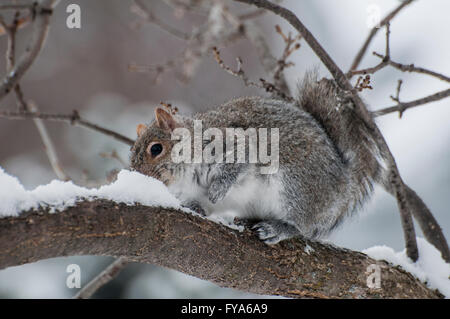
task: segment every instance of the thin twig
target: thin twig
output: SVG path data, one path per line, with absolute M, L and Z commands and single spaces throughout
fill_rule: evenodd
M 250 41 L 255 49 L 258 56 L 260 62 L 266 74 L 274 79 L 274 83 L 279 89 L 282 92 L 287 96 L 291 95 L 284 73 L 282 72 L 278 74 L 277 79 L 274 78 L 274 76 L 278 68 L 278 59 L 274 57 L 267 42 L 266 37 L 257 25 L 252 21 L 242 21 L 242 28 L 246 38 Z
M 421 67 L 417 67 L 413 64 L 403 64 L 396 62 L 392 61 L 390 57 L 385 55 L 380 54 L 376 52 L 373 52 L 373 55 L 383 60 L 377 65 L 373 67 L 354 71 L 350 71 L 351 75 L 364 74 L 373 74 L 388 66 L 391 66 L 403 72 L 417 73 L 429 75 L 443 81 L 450 83 L 450 77 L 437 72 L 426 69 Z
M 381 116 L 395 112 L 400 112 L 400 114 L 404 113 L 408 109 L 419 106 L 429 103 L 441 100 L 450 96 L 450 88 L 445 90 L 441 91 L 423 98 L 422 98 L 408 102 L 402 102 L 396 105 L 384 108 L 380 110 L 372 112 L 375 117 Z
M 180 36 L 187 41 L 187 46 L 180 55 L 174 58 L 168 59 L 165 63 L 153 65 L 144 65 L 130 64 L 129 68 L 131 71 L 146 72 L 153 70 L 156 72 L 154 83 L 158 83 L 162 74 L 166 73 L 168 70 L 175 69 L 176 78 L 185 84 L 194 75 L 200 63 L 201 58 L 210 52 L 211 48 L 216 46 L 221 47 L 238 40 L 244 36 L 243 30 L 239 24 L 232 24 L 231 27 L 226 27 L 226 23 L 229 19 L 230 15 L 226 9 L 226 7 L 222 1 L 216 1 L 209 7 L 209 13 L 207 22 L 192 31 L 188 36 Z M 181 66 L 182 71 L 177 71 L 177 66 Z M 141 9 L 146 10 L 145 7 L 140 6 Z M 141 15 L 146 13 L 144 11 Z
M 41 119 L 35 118 L 33 120 L 37 128 L 45 149 L 48 158 L 52 168 L 58 178 L 59 179 L 65 181 L 72 180 L 63 170 L 61 165 L 55 148 L 53 142 L 48 133 L 47 129 L 45 125 Z M 26 105 L 28 105 L 28 109 L 32 112 L 36 112 L 38 111 L 37 107 L 34 103 L 30 102 Z
M 24 28 L 32 21 L 33 17 L 34 16 L 32 11 L 30 9 L 30 13 L 26 16 L 22 18 L 17 18 L 21 11 L 17 11 L 16 13 L 16 17 L 14 22 L 16 25 L 16 30 Z M 8 28 L 4 22 L 3 18 L 0 14 L 0 20 L 2 20 L 0 23 L 0 36 L 4 34 L 7 34 L 8 30 Z
M 251 41 L 255 48 L 261 63 L 265 71 L 270 77 L 274 77 L 274 86 L 288 97 L 290 92 L 283 73 L 280 71 L 276 73 L 279 68 L 279 62 L 271 53 L 264 35 L 255 24 L 251 20 L 265 12 L 265 10 L 256 10 L 249 15 L 245 14 L 236 16 L 228 10 L 226 6 L 219 6 L 222 10 L 221 14 L 226 21 L 230 23 L 231 28 L 225 30 L 211 37 L 212 24 L 217 23 L 213 21 L 209 21 L 205 24 L 195 29 L 189 34 L 175 29 L 170 25 L 160 20 L 139 0 L 135 0 L 135 7 L 131 9 L 143 18 L 179 38 L 188 41 L 187 47 L 180 56 L 168 60 L 164 63 L 155 65 L 140 65 L 133 63 L 129 65 L 129 71 L 144 72 L 155 71 L 155 76 L 153 82 L 156 85 L 160 80 L 162 75 L 169 70 L 175 69 L 175 74 L 178 80 L 184 83 L 191 78 L 199 60 L 214 47 L 223 47 L 244 37 L 244 36 Z M 216 7 L 211 5 L 209 15 L 217 16 L 212 11 Z M 183 72 L 177 72 L 176 68 L 179 64 L 183 67 Z M 265 83 L 266 87 L 272 87 Z
M 400 78 L 398 81 L 396 92 L 396 95 L 394 96 L 390 96 L 393 101 L 400 103 L 400 93 L 402 86 L 403 82 Z
M 250 81 L 248 77 L 242 68 L 242 60 L 240 57 L 236 58 L 237 66 L 237 67 L 236 71 L 231 69 L 230 67 L 225 64 L 220 55 L 220 51 L 216 48 L 218 47 L 213 47 L 212 50 L 216 61 L 223 70 L 232 75 L 239 78 L 244 82 L 245 86 L 261 87 L 256 83 L 251 81 Z
M 6 96 L 16 85 L 32 64 L 40 52 L 45 41 L 49 28 L 50 17 L 53 11 L 53 8 L 58 4 L 59 0 L 42 0 L 33 7 L 35 19 L 34 24 L 35 25 L 31 41 L 16 65 L 6 76 L 1 82 L 0 87 L 0 99 Z
M 426 69 L 421 67 L 417 67 L 413 64 L 409 64 L 407 65 L 392 61 L 391 57 L 390 48 L 390 22 L 385 23 L 386 27 L 386 44 L 385 55 L 373 51 L 373 55 L 381 59 L 381 62 L 377 65 L 373 67 L 368 68 L 359 70 L 353 70 L 348 72 L 347 75 L 350 79 L 353 75 L 364 74 L 373 74 L 388 66 L 391 66 L 403 72 L 419 73 L 429 75 L 438 79 L 446 82 L 450 82 L 450 77 L 444 75 L 440 73 Z
M 81 118 L 77 111 L 73 111 L 73 113 L 68 115 L 66 114 L 52 114 L 44 113 L 22 112 L 0 111 L 0 118 L 15 120 L 36 119 L 36 118 L 45 120 L 56 121 L 62 121 L 72 125 L 76 125 L 94 130 L 95 131 L 102 133 L 128 145 L 133 145 L 135 141 L 114 131 L 105 128 L 93 123 L 87 121 Z
M 151 12 L 141 0 L 134 0 L 134 3 L 131 7 L 131 11 L 136 14 L 143 19 L 148 22 L 154 24 L 163 30 L 176 37 L 183 40 L 189 40 L 192 36 L 188 33 L 186 33 L 175 28 L 161 20 Z
M 390 24 L 388 21 L 385 26 L 386 26 L 386 30 L 385 43 L 385 57 L 386 59 L 390 59 L 390 54 L 391 56 L 390 49 L 390 35 L 391 33 L 390 28 Z
M 61 167 L 54 145 L 42 120 L 40 119 L 33 119 L 42 141 L 51 166 L 57 177 L 63 181 L 71 180 Z M 3 27 L 7 35 L 8 39 L 6 55 L 6 63 L 7 71 L 11 72 L 15 65 L 15 51 L 16 35 L 19 25 L 20 17 L 20 13 L 18 10 L 14 16 L 12 24 L 8 25 L 0 15 L 0 23 Z M 18 82 L 14 88 L 19 108 L 19 112 L 23 112 L 27 111 L 36 112 L 38 111 L 37 107 L 33 102 L 28 103 L 26 102 L 22 91 Z
M 376 52 L 372 53 L 379 58 L 388 65 L 389 65 L 403 72 L 408 72 L 419 73 L 429 75 L 438 79 L 446 82 L 450 82 L 450 77 L 444 75 L 421 67 L 417 67 L 413 64 L 409 64 L 407 65 L 399 63 L 392 61 L 390 57 L 388 56 L 384 56 Z
M 29 2 L 27 3 L 14 3 L 4 4 L 0 4 L 0 11 L 5 10 L 32 10 L 34 5 L 34 2 Z
M 267 42 L 266 37 L 257 25 L 252 21 L 247 20 L 233 14 L 228 9 L 224 9 L 224 17 L 238 30 L 242 30 L 242 32 L 245 36 L 254 46 L 260 62 L 263 67 L 265 72 L 274 82 L 272 86 L 277 88 L 277 92 L 274 93 L 275 97 L 279 96 L 279 92 L 288 97 L 291 95 L 290 90 L 283 72 L 287 65 L 283 65 L 280 71 L 280 65 L 282 65 L 283 59 L 277 59 L 272 54 L 268 43 Z M 260 81 L 264 85 L 269 82 Z M 266 11 L 267 10 L 259 9 L 258 10 Z
M 440 73 L 426 69 L 421 67 L 417 67 L 413 64 L 407 65 L 392 61 L 390 51 L 390 25 L 388 21 L 386 24 L 386 43 L 385 56 L 373 51 L 373 55 L 381 59 L 381 62 L 377 65 L 373 67 L 355 71 L 350 71 L 348 74 L 349 77 L 359 74 L 373 74 L 388 66 L 391 66 L 400 71 L 403 72 L 419 73 L 431 76 L 443 81 L 450 83 L 450 77 L 444 75 Z M 394 112 L 399 112 L 399 117 L 401 118 L 403 114 L 407 109 L 444 99 L 450 95 L 450 89 L 438 92 L 429 96 L 409 102 L 400 102 L 399 97 L 401 86 L 403 82 L 399 79 L 396 97 L 390 97 L 398 104 L 393 106 L 387 107 L 372 113 L 375 117 L 385 115 Z
M 73 298 L 76 299 L 87 299 L 91 297 L 96 291 L 109 282 L 115 278 L 120 272 L 128 263 L 128 259 L 125 257 L 119 257 L 104 270 L 77 293 Z
M 390 25 L 388 21 L 386 24 L 386 43 L 385 56 L 373 51 L 373 55 L 381 59 L 381 62 L 377 65 L 373 67 L 349 72 L 348 77 L 359 74 L 373 74 L 388 66 L 391 66 L 403 72 L 408 72 L 425 74 L 446 82 L 450 82 L 450 77 L 444 75 L 421 67 L 417 67 L 413 64 L 406 65 L 392 61 L 390 51 Z M 401 118 L 403 114 L 407 109 L 443 99 L 450 95 L 450 89 L 439 92 L 426 97 L 409 102 L 400 102 L 399 97 L 401 86 L 403 82 L 400 80 L 398 84 L 396 97 L 390 97 L 398 104 L 393 106 L 387 107 L 371 113 L 375 116 L 380 116 L 394 112 L 399 112 L 399 117 Z
M 375 36 L 381 27 L 382 27 L 388 23 L 404 8 L 413 2 L 415 0 L 405 0 L 391 12 L 383 19 L 381 20 L 379 25 L 373 27 L 363 45 L 357 54 L 350 68 L 349 72 L 353 71 L 357 69 L 369 46 Z
M 390 23 L 386 23 L 386 28 L 385 43 L 385 56 L 379 64 L 373 67 L 360 70 L 357 70 L 351 71 L 347 73 L 347 77 L 351 80 L 352 76 L 361 74 L 364 75 L 369 74 L 373 74 L 384 68 L 389 65 L 390 55 Z
M 7 72 L 12 72 L 14 68 L 15 64 L 16 42 L 16 35 L 20 25 L 21 21 L 24 21 L 20 17 L 20 11 L 17 11 L 14 17 L 12 24 L 8 25 L 0 14 L 0 24 L 4 29 L 7 36 L 6 64 L 6 68 Z M 14 87 L 15 92 L 18 106 L 18 109 L 20 112 L 27 111 L 27 104 L 24 98 L 24 95 L 18 82 Z
M 232 75 L 239 78 L 243 81 L 246 86 L 250 86 L 262 89 L 269 93 L 271 93 L 277 97 L 284 99 L 288 101 L 292 102 L 294 99 L 286 94 L 275 85 L 261 78 L 260 83 L 256 83 L 250 80 L 242 68 L 242 62 L 241 58 L 237 57 L 237 71 L 233 70 L 222 61 L 219 50 L 215 46 L 212 50 L 216 61 L 223 70 Z
M 275 84 L 278 85 L 282 79 L 283 72 L 287 68 L 295 64 L 292 62 L 287 62 L 287 59 L 292 53 L 300 48 L 300 43 L 297 42 L 301 40 L 301 36 L 300 34 L 295 37 L 292 37 L 290 31 L 287 36 L 283 32 L 280 26 L 276 24 L 275 28 L 277 33 L 281 35 L 285 43 L 285 47 L 283 53 L 281 57 L 277 62 L 277 66 L 273 76 Z

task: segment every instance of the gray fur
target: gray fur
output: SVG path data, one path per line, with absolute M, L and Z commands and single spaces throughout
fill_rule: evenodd
M 298 236 L 317 238 L 325 236 L 362 205 L 371 194 L 373 182 L 380 182 L 383 178 L 383 158 L 362 121 L 358 119 L 345 93 L 341 91 L 329 80 L 316 81 L 313 77 L 307 76 L 300 88 L 298 101 L 294 104 L 279 100 L 256 97 L 246 97 L 233 100 L 207 112 L 197 114 L 191 118 L 176 118 L 178 124 L 192 130 L 193 119 L 202 120 L 204 129 L 211 127 L 223 129 L 229 127 L 252 128 L 279 128 L 280 136 L 279 171 L 270 175 L 259 174 L 259 164 L 246 163 L 240 164 L 174 164 L 167 156 L 156 162 L 149 160 L 144 148 L 152 141 L 165 140 L 170 146 L 170 132 L 164 132 L 153 123 L 137 141 L 132 150 L 131 165 L 136 170 L 160 179 L 169 186 L 182 181 L 193 181 L 194 188 L 180 186 L 174 191 L 176 196 L 195 204 L 195 209 L 210 215 L 216 206 L 239 194 L 238 190 L 245 191 L 246 185 L 258 185 L 262 192 L 273 189 L 277 203 L 269 203 L 267 198 L 258 198 L 258 189 L 249 195 L 256 199 L 244 204 L 239 218 L 252 218 L 261 220 L 254 227 L 260 238 L 270 245 L 282 240 Z

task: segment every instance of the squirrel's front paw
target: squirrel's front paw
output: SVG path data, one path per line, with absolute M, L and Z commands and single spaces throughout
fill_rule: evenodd
M 227 190 L 225 186 L 219 183 L 212 183 L 209 188 L 208 191 L 208 196 L 210 201 L 214 204 L 218 201 L 223 199 L 225 196 L 227 192 Z
M 269 220 L 267 221 L 262 221 L 255 224 L 251 229 L 256 231 L 259 238 L 267 244 L 273 245 L 281 241 L 286 239 L 291 238 L 298 234 L 296 228 L 282 221 L 276 220 Z

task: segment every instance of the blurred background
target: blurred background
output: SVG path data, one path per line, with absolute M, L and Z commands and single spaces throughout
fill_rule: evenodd
M 244 86 L 241 81 L 223 71 L 210 54 L 204 56 L 188 79 L 180 76 L 180 67 L 169 68 L 155 80 L 156 71 L 136 72 L 128 67 L 135 64 L 148 66 L 163 65 L 169 60 L 177 57 L 186 47 L 186 42 L 145 21 L 130 10 L 133 1 L 125 0 L 62 0 L 56 8 L 45 47 L 21 83 L 26 98 L 34 101 L 43 113 L 69 113 L 75 109 L 86 119 L 134 139 L 136 124 L 152 121 L 154 108 L 162 101 L 176 105 L 183 114 L 207 110 L 234 97 L 265 93 Z M 450 98 L 435 103 L 408 110 L 400 120 L 397 113 L 381 117 L 377 121 L 394 155 L 403 178 L 425 201 L 442 227 L 446 236 L 450 239 Z M 281 3 L 294 11 L 312 32 L 341 68 L 347 70 L 369 31 L 367 23 L 374 4 L 383 17 L 400 3 L 396 0 L 285 1 Z M 450 21 L 448 17 L 450 2 L 446 0 L 418 0 L 400 13 L 391 24 L 391 55 L 393 60 L 405 64 L 412 63 L 450 76 Z M 129 147 L 99 133 L 57 122 L 46 122 L 64 170 L 78 183 L 103 184 L 110 172 L 123 167 L 122 161 L 104 155 L 115 151 L 123 162 L 128 162 Z M 113 281 L 96 293 L 95 298 L 227 298 L 256 297 L 236 290 L 217 287 L 213 284 L 170 270 L 151 265 L 131 264 Z M 0 298 L 69 298 L 78 290 L 66 288 L 67 266 L 74 263 L 81 266 L 82 286 L 114 260 L 107 257 L 78 256 L 43 261 L 0 271 Z M 8 173 L 18 177 L 28 190 L 57 178 L 49 163 L 33 121 L 16 121 L 0 119 L 0 166 Z M 387 245 L 398 251 L 403 249 L 404 243 L 396 201 L 378 188 L 374 197 L 360 214 L 346 223 L 327 240 L 341 246 L 359 250 L 378 245 Z M 389 67 L 372 76 L 373 90 L 363 90 L 362 95 L 373 111 L 393 104 L 389 96 L 395 94 L 398 79 L 404 79 L 400 99 L 410 101 L 444 89 L 449 85 L 424 75 L 401 73 Z M 173 8 L 163 1 L 142 0 L 160 20 L 186 33 L 205 23 L 207 16 L 201 11 L 193 13 Z M 233 68 L 238 55 L 243 61 L 243 68 L 251 78 L 256 80 L 265 75 L 253 46 L 245 38 L 221 48 L 222 59 Z M 296 64 L 284 72 L 292 91 L 306 71 L 317 68 L 321 76 L 330 76 L 303 40 L 302 47 L 289 58 Z M 266 37 L 274 56 L 280 57 L 285 45 L 273 26 L 278 23 L 286 33 L 291 29 L 280 19 L 269 13 L 253 19 Z M 361 68 L 375 66 L 379 61 L 371 52 L 384 53 L 385 34 L 384 29 L 377 34 L 361 64 Z M 73 2 L 81 7 L 81 29 L 68 29 L 66 7 Z M 31 27 L 19 31 L 17 52 L 22 52 L 29 40 Z M 229 2 L 230 11 L 236 14 L 253 12 L 254 8 Z M 15 110 L 15 98 L 11 95 L 1 101 L 1 109 Z M 6 36 L 0 38 L 0 56 L 6 51 Z M 5 63 L 0 63 L 1 76 L 5 75 Z

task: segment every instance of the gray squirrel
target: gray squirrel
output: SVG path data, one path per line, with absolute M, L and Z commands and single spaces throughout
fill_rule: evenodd
M 182 117 L 157 107 L 155 121 L 148 125 L 137 125 L 138 138 L 131 150 L 131 168 L 160 180 L 166 184 L 171 192 L 186 206 L 205 215 L 234 211 L 240 220 L 255 220 L 252 227 L 266 244 L 275 244 L 282 240 L 299 236 L 316 239 L 326 236 L 346 218 L 359 209 L 370 196 L 374 183 L 385 183 L 386 173 L 384 158 L 363 122 L 356 114 L 348 94 L 336 86 L 334 81 L 326 79 L 318 81 L 314 75 L 308 74 L 299 86 L 298 98 L 293 102 L 273 98 L 245 97 L 232 100 L 212 110 L 189 117 Z M 233 127 L 245 129 L 252 128 L 279 128 L 279 166 L 277 171 L 271 174 L 262 174 L 259 169 L 262 164 L 246 162 L 242 163 L 175 163 L 172 158 L 172 151 L 177 141 L 170 138 L 176 127 L 193 131 L 194 120 L 201 120 L 204 129 L 213 127 L 221 129 Z

